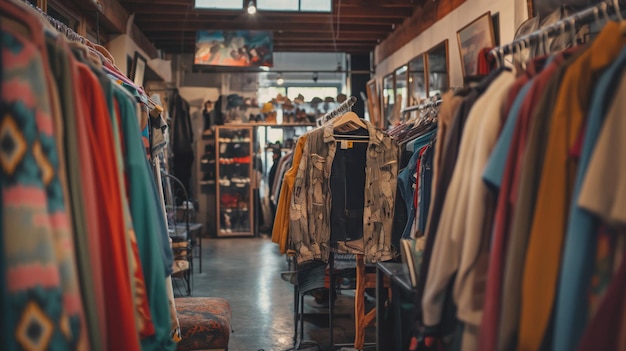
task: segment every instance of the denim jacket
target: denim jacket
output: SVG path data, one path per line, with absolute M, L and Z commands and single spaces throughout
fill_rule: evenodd
M 337 147 L 337 142 L 333 135 L 333 125 L 330 123 L 325 126 L 310 132 L 304 147 L 303 154 L 297 173 L 290 205 L 290 232 L 292 245 L 296 251 L 298 263 L 316 260 L 328 261 L 330 250 L 330 223 L 331 205 L 330 174 Z M 368 125 L 369 139 L 366 158 L 366 187 L 364 191 L 363 239 L 350 242 L 338 242 L 336 252 L 345 253 L 364 254 L 368 263 L 388 260 L 395 257 L 396 253 L 391 244 L 391 236 L 398 171 L 398 148 L 391 138 L 366 121 L 362 121 Z

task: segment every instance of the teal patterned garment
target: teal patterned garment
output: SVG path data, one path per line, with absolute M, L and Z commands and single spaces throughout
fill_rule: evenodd
M 142 351 L 172 351 L 176 349 L 176 345 L 170 335 L 171 329 L 169 303 L 166 287 L 166 265 L 163 261 L 167 261 L 167 270 L 172 268 L 172 260 L 163 258 L 164 246 L 166 244 L 171 257 L 171 249 L 169 249 L 169 242 L 165 243 L 162 238 L 167 237 L 167 230 L 164 226 L 165 220 L 159 217 L 162 212 L 159 207 L 155 182 L 141 142 L 139 126 L 136 117 L 134 98 L 120 86 L 114 86 L 114 97 L 119 107 L 124 149 L 124 161 L 127 174 L 130 205 L 141 260 L 152 318 L 156 332 L 154 336 L 141 339 Z
M 2 350 L 72 350 L 89 348 L 83 320 L 83 307 L 78 284 L 71 223 L 65 206 L 62 182 L 67 181 L 59 177 L 59 155 L 54 133 L 54 120 L 45 79 L 44 63 L 38 49 L 27 40 L 2 28 L 0 39 L 2 78 L 0 105 L 0 237 L 1 241 L 0 264 L 2 292 L 1 309 L 2 327 Z

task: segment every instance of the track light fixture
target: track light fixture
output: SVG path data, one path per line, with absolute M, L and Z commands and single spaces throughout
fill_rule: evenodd
M 282 74 L 278 74 L 280 75 L 277 78 L 276 83 L 279 85 L 283 85 L 284 81 L 283 76 L 282 78 Z
M 253 15 L 257 12 L 257 9 L 255 5 L 255 1 L 254 0 L 250 0 L 248 4 L 247 10 L 248 14 Z

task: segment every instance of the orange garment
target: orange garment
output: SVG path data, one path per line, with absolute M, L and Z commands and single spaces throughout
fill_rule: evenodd
M 588 111 L 594 83 L 602 72 L 618 55 L 626 42 L 626 37 L 622 36 L 619 24 L 610 21 L 587 50 L 569 66 L 563 78 L 552 116 L 552 120 L 533 220 L 523 272 L 521 314 L 518 344 L 518 351 L 532 351 L 539 350 L 552 313 L 560 269 L 562 245 L 577 167 L 577 160 L 570 156 L 570 151 L 575 143 Z
M 307 133 L 298 139 L 295 149 L 291 168 L 285 173 L 277 207 L 277 212 L 275 217 L 272 235 L 272 242 L 279 244 L 280 253 L 286 253 L 289 234 L 289 209 L 294 185 L 298 169 L 302 156 L 305 143 L 308 137 Z
M 132 291 L 127 232 L 124 219 L 119 179 L 115 176 L 118 172 L 115 157 L 112 129 L 107 106 L 102 89 L 96 77 L 86 65 L 78 64 L 79 79 L 76 86 L 81 92 L 82 114 L 76 118 L 84 118 L 87 123 L 85 132 L 88 134 L 90 151 L 92 156 L 95 179 L 97 204 L 97 218 L 99 231 L 103 234 L 100 238 L 100 245 L 103 263 L 103 283 L 105 294 L 107 341 L 109 350 L 140 351 L 139 336 L 135 320 L 135 309 Z

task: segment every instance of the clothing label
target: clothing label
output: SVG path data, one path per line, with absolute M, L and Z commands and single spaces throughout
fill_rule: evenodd
M 341 149 L 347 149 L 348 147 L 348 141 L 346 140 L 341 140 L 340 144 Z
M 348 141 L 348 147 L 349 149 L 353 148 L 353 141 Z

